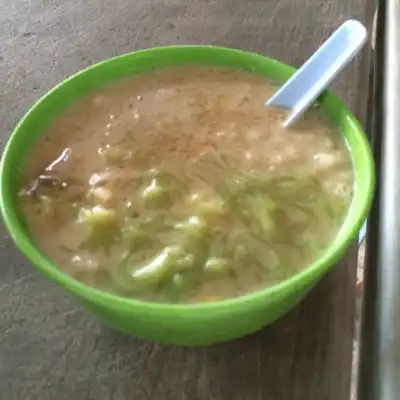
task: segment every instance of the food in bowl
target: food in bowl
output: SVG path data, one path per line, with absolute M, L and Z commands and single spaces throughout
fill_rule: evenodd
M 69 293 L 88 311 L 105 323 L 123 332 L 162 343 L 192 346 L 197 345 L 206 345 L 234 339 L 256 331 L 275 321 L 285 314 L 304 298 L 311 288 L 337 263 L 359 231 L 371 206 L 374 187 L 374 165 L 369 143 L 358 121 L 338 98 L 327 91 L 320 99 L 320 108 L 337 128 L 337 134 L 345 138 L 352 161 L 354 173 L 354 188 L 350 207 L 341 228 L 320 255 L 301 271 L 273 286 L 264 286 L 243 296 L 233 297 L 223 301 L 211 301 L 196 303 L 144 301 L 137 297 L 122 296 L 114 290 L 100 290 L 95 286 L 85 284 L 64 272 L 62 267 L 40 248 L 37 238 L 30 233 L 17 194 L 21 187 L 22 171 L 27 177 L 27 156 L 38 146 L 45 131 L 67 108 L 97 89 L 135 74 L 142 74 L 156 69 L 194 65 L 221 67 L 249 71 L 282 84 L 295 72 L 293 68 L 268 57 L 232 49 L 210 46 L 172 46 L 138 51 L 120 56 L 101 62 L 70 77 L 51 90 L 30 109 L 14 130 L 3 152 L 0 167 L 0 208 L 6 226 L 17 246 L 39 271 L 62 286 Z M 47 165 L 44 159 L 42 165 Z
M 281 109 L 266 108 L 264 104 L 277 88 L 273 82 L 255 73 L 225 68 L 192 65 L 157 69 L 126 78 L 85 95 L 55 119 L 44 134 L 39 137 L 26 162 L 18 201 L 33 240 L 43 253 L 64 271 L 76 279 L 105 291 L 146 301 L 174 303 L 196 303 L 234 298 L 277 284 L 309 266 L 330 246 L 343 224 L 353 197 L 354 178 L 352 161 L 344 138 L 316 106 L 291 128 L 281 126 L 287 113 Z

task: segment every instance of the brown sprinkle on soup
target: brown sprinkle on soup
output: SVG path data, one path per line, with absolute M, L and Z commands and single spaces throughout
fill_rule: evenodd
M 65 272 L 89 285 L 120 295 L 149 301 L 187 303 L 215 301 L 235 297 L 276 284 L 302 270 L 319 257 L 330 244 L 342 225 L 352 199 L 354 180 L 351 158 L 341 135 L 316 107 L 290 129 L 283 129 L 281 123 L 286 115 L 283 110 L 265 108 L 264 103 L 276 89 L 274 84 L 262 77 L 248 72 L 217 68 L 187 66 L 156 70 L 116 82 L 82 98 L 56 119 L 36 144 L 27 161 L 19 200 L 33 239 L 40 249 Z

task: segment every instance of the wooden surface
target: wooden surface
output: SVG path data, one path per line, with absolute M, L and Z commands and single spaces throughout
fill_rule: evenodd
M 16 250 L 3 229 L 1 238 L 0 296 L 0 398 L 7 400 L 170 400 L 292 400 L 341 400 L 349 397 L 354 311 L 354 291 L 356 271 L 355 252 L 318 285 L 303 303 L 277 324 L 257 334 L 238 341 L 205 349 L 168 348 L 127 337 L 102 326 L 82 312 L 62 290 L 38 275 Z M 31 103 L 62 78 L 98 60 L 135 49 L 166 44 L 216 44 L 256 51 L 299 66 L 339 24 L 351 16 L 364 20 L 366 11 L 362 0 L 76 0 L 62 2 L 57 0 L 0 0 L 0 75 L 1 81 L 0 98 L 1 144 L 5 143 L 11 129 Z M 355 111 L 363 113 L 359 95 L 365 87 L 366 80 L 358 62 L 352 64 L 335 84 L 334 89 Z

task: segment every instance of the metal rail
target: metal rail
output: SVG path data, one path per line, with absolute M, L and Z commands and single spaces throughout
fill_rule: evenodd
M 377 188 L 375 201 L 369 220 L 367 232 L 367 243 L 364 307 L 361 335 L 361 348 L 359 368 L 358 395 L 359 400 L 400 400 L 400 394 L 400 0 L 388 0 L 379 2 L 374 73 L 372 139 L 377 167 Z

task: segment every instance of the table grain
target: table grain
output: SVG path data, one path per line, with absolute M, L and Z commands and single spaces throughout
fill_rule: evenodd
M 353 329 L 356 268 L 356 251 L 353 247 L 348 255 L 310 294 L 299 306 L 279 322 L 261 332 L 234 342 L 198 349 L 166 347 L 125 336 L 101 325 L 82 311 L 75 302 L 58 287 L 38 274 L 14 247 L 5 230 L 0 228 L 0 399 L 9 400 L 204 400 L 340 400 L 349 398 Z M 29 105 L 64 77 L 99 60 L 137 49 L 170 44 L 210 44 L 234 47 L 265 54 L 299 66 L 337 26 L 350 17 L 365 20 L 366 8 L 363 0 L 72 0 L 0 0 L 0 142 L 3 147 L 13 127 Z M 362 59 L 357 59 L 335 83 L 333 89 L 359 116 L 364 112 L 365 68 Z

